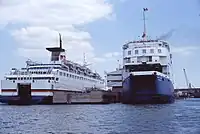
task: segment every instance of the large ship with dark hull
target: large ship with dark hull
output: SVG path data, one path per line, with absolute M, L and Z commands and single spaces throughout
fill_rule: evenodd
M 149 9 L 145 8 L 144 9 L 143 13 L 144 17 L 144 32 L 141 40 L 131 41 L 123 45 L 123 83 L 122 85 L 123 87 L 121 99 L 122 103 L 130 104 L 147 103 L 174 103 L 174 89 L 173 85 L 172 62 L 172 55 L 170 49 L 170 45 L 166 41 L 162 40 L 154 40 L 146 38 L 145 19 L 145 12 Z

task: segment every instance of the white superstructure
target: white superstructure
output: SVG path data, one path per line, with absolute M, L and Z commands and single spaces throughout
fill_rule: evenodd
M 65 49 L 62 48 L 62 44 L 61 37 L 60 35 L 60 47 L 48 48 L 46 49 L 51 52 L 51 62 L 48 64 L 37 63 L 33 62 L 30 60 L 26 61 L 27 65 L 25 68 L 18 69 L 14 68 L 9 73 L 5 75 L 5 79 L 1 81 L 2 96 L 12 96 L 17 95 L 17 83 L 31 83 L 31 85 L 32 95 L 47 96 L 52 96 L 53 93 L 48 91 L 52 90 L 56 90 L 77 91 L 83 91 L 89 88 L 94 88 L 103 89 L 104 87 L 104 81 L 100 76 L 98 73 L 94 72 L 90 69 L 88 68 L 86 64 L 82 65 L 76 63 L 66 59 L 65 56 Z
M 122 71 L 124 70 L 120 69 L 117 69 L 117 70 L 107 73 L 107 85 L 108 87 L 117 88 L 119 87 L 122 88 Z
M 173 77 L 171 71 L 172 73 L 172 54 L 171 54 L 169 45 L 166 41 L 158 40 L 142 40 L 138 41 L 133 41 L 128 43 L 123 46 L 123 65 L 126 73 L 127 72 L 135 72 L 140 71 L 140 72 L 144 71 L 146 74 L 146 71 L 155 71 L 159 72 L 172 79 Z

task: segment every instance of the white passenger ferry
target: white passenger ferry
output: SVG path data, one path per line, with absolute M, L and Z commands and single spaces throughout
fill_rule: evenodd
M 50 63 L 46 64 L 36 63 L 29 60 L 25 63 L 28 65 L 24 68 L 19 69 L 13 68 L 10 73 L 5 75 L 5 79 L 1 81 L 1 90 L 2 92 L 0 98 L 0 102 L 5 103 L 18 103 L 18 101 L 26 101 L 26 102 L 39 104 L 44 103 L 51 104 L 53 100 L 53 91 L 60 91 L 61 94 L 64 94 L 66 92 L 83 92 L 89 89 L 93 88 L 100 89 L 104 88 L 104 81 L 101 77 L 97 72 L 93 72 L 92 70 L 88 68 L 86 64 L 82 65 L 66 59 L 65 53 L 65 49 L 62 48 L 62 41 L 61 36 L 59 33 L 60 41 L 60 46 L 56 47 L 46 48 L 50 53 L 51 51 L 51 56 Z

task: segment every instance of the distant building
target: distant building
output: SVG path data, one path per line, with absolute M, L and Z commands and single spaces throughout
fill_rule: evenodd
M 106 79 L 107 77 L 107 87 L 108 87 L 112 88 L 112 91 L 116 92 L 120 92 L 122 89 L 122 71 L 124 70 L 120 69 L 116 69 L 118 70 L 107 73 Z

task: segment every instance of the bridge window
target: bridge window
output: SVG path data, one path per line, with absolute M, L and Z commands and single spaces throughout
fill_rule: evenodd
M 145 53 L 146 53 L 146 49 L 143 49 L 142 52 Z
M 128 55 L 131 55 L 131 51 L 128 51 Z
M 161 49 L 158 49 L 158 53 L 161 53 Z

